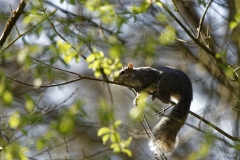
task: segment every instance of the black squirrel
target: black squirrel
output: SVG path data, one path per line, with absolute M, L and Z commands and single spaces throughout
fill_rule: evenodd
M 129 85 L 134 86 L 135 90 L 139 93 L 144 90 L 153 93 L 152 99 L 158 98 L 164 103 L 171 103 L 174 107 L 169 115 L 162 118 L 153 129 L 152 132 L 153 133 L 149 143 L 150 149 L 160 156 L 164 156 L 169 153 L 170 153 L 176 148 L 177 142 L 177 135 L 180 129 L 183 125 L 188 115 L 193 95 L 192 86 L 191 82 L 188 76 L 182 71 L 176 68 L 168 66 L 150 67 L 142 67 L 134 68 L 131 62 L 129 64 L 119 71 L 119 75 L 114 81 L 120 82 Z M 174 100 L 177 101 L 175 104 Z

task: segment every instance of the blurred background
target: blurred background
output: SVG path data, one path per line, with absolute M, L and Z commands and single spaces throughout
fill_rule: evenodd
M 89 1 L 79 0 L 62 0 L 56 1 L 38 0 L 34 1 L 6 0 L 0 0 L 0 63 L 1 67 L 0 74 L 0 135 L 0 155 L 1 159 L 69 159 L 96 160 L 101 159 L 124 160 L 130 159 L 135 160 L 156 159 L 154 154 L 149 150 L 147 135 L 139 120 L 146 126 L 140 112 L 133 108 L 133 101 L 135 97 L 132 91 L 126 87 L 105 82 L 107 77 L 110 81 L 119 69 L 132 62 L 134 67 L 151 66 L 174 66 L 184 71 L 189 77 L 193 85 L 193 99 L 190 110 L 201 117 L 190 114 L 184 126 L 178 134 L 179 144 L 176 150 L 167 158 L 172 160 L 191 159 L 222 159 L 240 159 L 239 112 L 239 66 L 240 62 L 239 55 L 240 44 L 239 40 L 240 4 L 239 0 L 182 0 L 164 1 L 138 0 L 133 1 L 127 0 L 93 0 Z M 142 100 L 144 104 L 142 108 L 151 128 L 160 120 L 155 114 L 159 108 L 170 106 L 157 100 L 152 101 L 150 96 Z M 104 144 L 101 136 L 97 132 L 103 127 L 111 129 L 110 139 Z M 111 135 L 120 136 L 118 141 L 126 146 L 119 150 L 113 147 L 115 152 L 110 148 L 114 142 Z M 9 18 L 18 16 L 17 22 Z M 214 125 L 206 124 L 201 118 Z M 113 125 L 120 121 L 122 125 Z

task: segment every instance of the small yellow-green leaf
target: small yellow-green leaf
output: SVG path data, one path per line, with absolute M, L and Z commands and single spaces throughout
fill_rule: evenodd
M 125 142 L 126 147 L 128 147 L 130 144 L 132 140 L 132 137 L 129 137 Z
M 126 153 L 130 158 L 132 156 L 132 152 L 128 149 L 122 149 L 122 152 Z
M 238 23 L 235 21 L 231 21 L 229 25 L 230 29 L 233 29 L 237 27 Z
M 72 117 L 66 117 L 68 116 L 64 117 L 63 118 L 59 126 L 59 131 L 64 134 L 68 133 L 73 130 L 74 126 L 74 123 L 72 119 L 70 118 Z
M 41 150 L 44 149 L 45 143 L 46 142 L 42 139 L 38 139 L 36 143 L 36 148 L 37 150 Z
M 162 2 L 156 2 L 156 4 L 160 7 L 162 7 Z
M 3 92 L 3 102 L 6 104 L 11 104 L 12 102 L 12 97 L 13 99 L 11 92 L 10 92 L 6 90 Z
M 119 153 L 121 150 L 120 145 L 118 143 L 114 143 L 109 147 L 114 150 L 112 151 L 115 153 Z
M 215 56 L 217 59 L 222 58 L 222 55 L 219 53 L 218 52 Z
M 110 135 L 112 136 L 109 138 L 111 138 L 111 142 L 114 143 L 119 143 L 120 141 L 120 134 L 116 132 Z
M 106 134 L 102 137 L 103 143 L 105 145 L 110 136 L 110 134 Z
M 101 136 L 105 134 L 110 132 L 110 129 L 106 127 L 103 127 L 98 130 L 98 134 L 96 135 Z
M 70 55 L 64 54 L 63 59 L 66 63 L 69 63 L 72 59 L 72 57 Z
M 1 83 L 0 86 L 0 96 L 1 96 L 5 88 L 5 84 L 3 83 Z
M 34 108 L 34 102 L 30 96 L 26 96 L 26 101 L 25 106 L 28 112 L 32 112 Z
M 101 76 L 101 72 L 99 71 L 95 71 L 94 74 L 95 77 L 100 77 Z
M 19 126 L 20 122 L 20 115 L 18 111 L 16 111 L 10 116 L 9 123 L 9 124 L 11 128 L 15 128 Z
M 122 122 L 119 120 L 115 122 L 114 123 L 114 127 L 117 128 L 120 126 Z

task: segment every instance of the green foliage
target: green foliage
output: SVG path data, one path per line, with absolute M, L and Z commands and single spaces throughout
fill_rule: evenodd
M 17 59 L 18 63 L 22 64 L 24 68 L 26 71 L 31 67 L 32 63 L 32 62 L 29 56 L 30 55 L 36 54 L 39 50 L 39 46 L 37 45 L 25 45 L 17 54 Z
M 205 138 L 200 145 L 198 150 L 190 154 L 190 157 L 189 155 L 188 160 L 193 160 L 206 159 L 208 155 L 208 154 L 213 146 L 216 140 L 215 137 L 214 137 L 212 132 L 208 132 L 210 133 L 205 133 L 204 138 L 205 136 Z
M 82 117 L 86 116 L 86 114 L 82 108 L 83 103 L 81 101 L 77 101 L 69 108 L 68 109 L 66 108 L 63 109 L 62 112 L 57 121 L 52 122 L 51 127 L 52 125 L 52 128 L 57 130 L 60 134 L 64 134 L 63 135 L 72 133 L 74 131 L 75 125 L 78 119 L 78 117 Z
M 240 21 L 240 12 L 238 9 L 236 14 L 235 12 L 234 20 L 229 23 L 229 25 L 230 29 L 234 29 L 239 25 Z
M 129 113 L 130 118 L 133 120 L 137 121 L 142 118 L 142 113 L 143 111 L 146 107 L 146 99 L 148 96 L 149 95 L 145 92 L 140 92 L 142 93 L 138 96 L 137 101 L 138 106 L 137 104 L 137 106 L 132 108 Z
M 175 28 L 171 26 L 167 26 L 162 33 L 161 35 L 160 33 L 159 39 L 159 43 L 163 45 L 166 45 L 174 42 L 176 37 L 176 33 Z
M 146 12 L 150 5 L 150 1 L 146 0 L 142 1 L 138 6 L 134 5 L 133 4 L 130 8 L 130 11 L 134 14 L 140 14 Z
M 16 111 L 10 116 L 9 120 L 9 124 L 11 128 L 17 128 L 21 122 L 21 117 L 19 116 L 21 116 L 19 112 L 17 111 Z
M 106 100 L 102 99 L 100 99 L 98 103 L 99 104 L 99 108 L 98 115 L 99 121 L 102 125 L 106 126 L 110 124 L 114 118 L 114 116 L 113 111 L 111 107 Z
M 47 131 L 44 135 L 37 138 L 35 144 L 36 149 L 40 151 L 41 151 L 46 148 L 48 147 L 49 148 L 53 145 L 56 140 L 57 136 L 56 138 L 56 132 L 50 130 L 48 131 Z
M 7 105 L 11 105 L 12 103 L 13 97 L 10 89 L 10 85 L 6 82 L 5 75 L 5 74 L 4 70 L 0 70 L 0 97 L 3 103 Z
M 66 63 L 71 63 L 69 62 L 75 58 L 76 62 L 79 62 L 80 58 L 79 60 L 79 57 L 78 53 L 74 50 L 73 51 L 72 46 L 68 43 L 64 42 L 60 40 L 58 41 L 57 42 L 57 46 L 59 47 L 58 50 L 58 54 L 63 55 L 63 59 L 65 62 Z
M 113 125 L 108 128 L 109 127 L 103 127 L 98 130 L 98 136 L 102 136 L 103 144 L 107 144 L 106 143 L 110 138 L 111 143 L 110 148 L 114 150 L 113 151 L 114 153 L 118 153 L 122 152 L 126 154 L 130 157 L 132 156 L 132 154 L 130 150 L 128 148 L 132 140 L 132 137 L 130 137 L 126 140 L 121 139 L 121 137 L 119 133 L 117 132 L 117 128 L 119 128 L 121 124 L 121 121 L 115 121 Z
M 96 14 L 96 16 L 100 18 L 101 22 L 107 25 L 116 24 L 118 20 L 118 16 L 116 14 L 114 7 L 107 1 L 96 0 L 92 0 L 90 1 L 86 1 L 85 4 L 86 8 L 90 10 L 91 12 Z
M 14 142 L 9 144 L 5 147 L 4 148 L 4 159 L 8 160 L 12 159 L 16 159 L 27 160 L 28 158 L 26 156 L 26 152 L 30 151 L 29 150 L 27 147 L 23 146 L 16 142 Z
M 94 52 L 88 56 L 86 61 L 89 63 L 88 68 L 93 69 L 95 77 L 100 77 L 102 73 L 102 72 L 108 76 L 109 75 L 113 78 L 115 74 L 116 76 L 119 70 L 122 66 L 122 64 L 120 62 L 119 58 L 116 58 L 113 60 L 104 56 L 104 53 L 101 51 L 96 51 Z

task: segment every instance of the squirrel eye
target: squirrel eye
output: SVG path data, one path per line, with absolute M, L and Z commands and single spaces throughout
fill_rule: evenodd
M 125 74 L 125 71 L 121 71 L 120 74 L 121 75 Z

